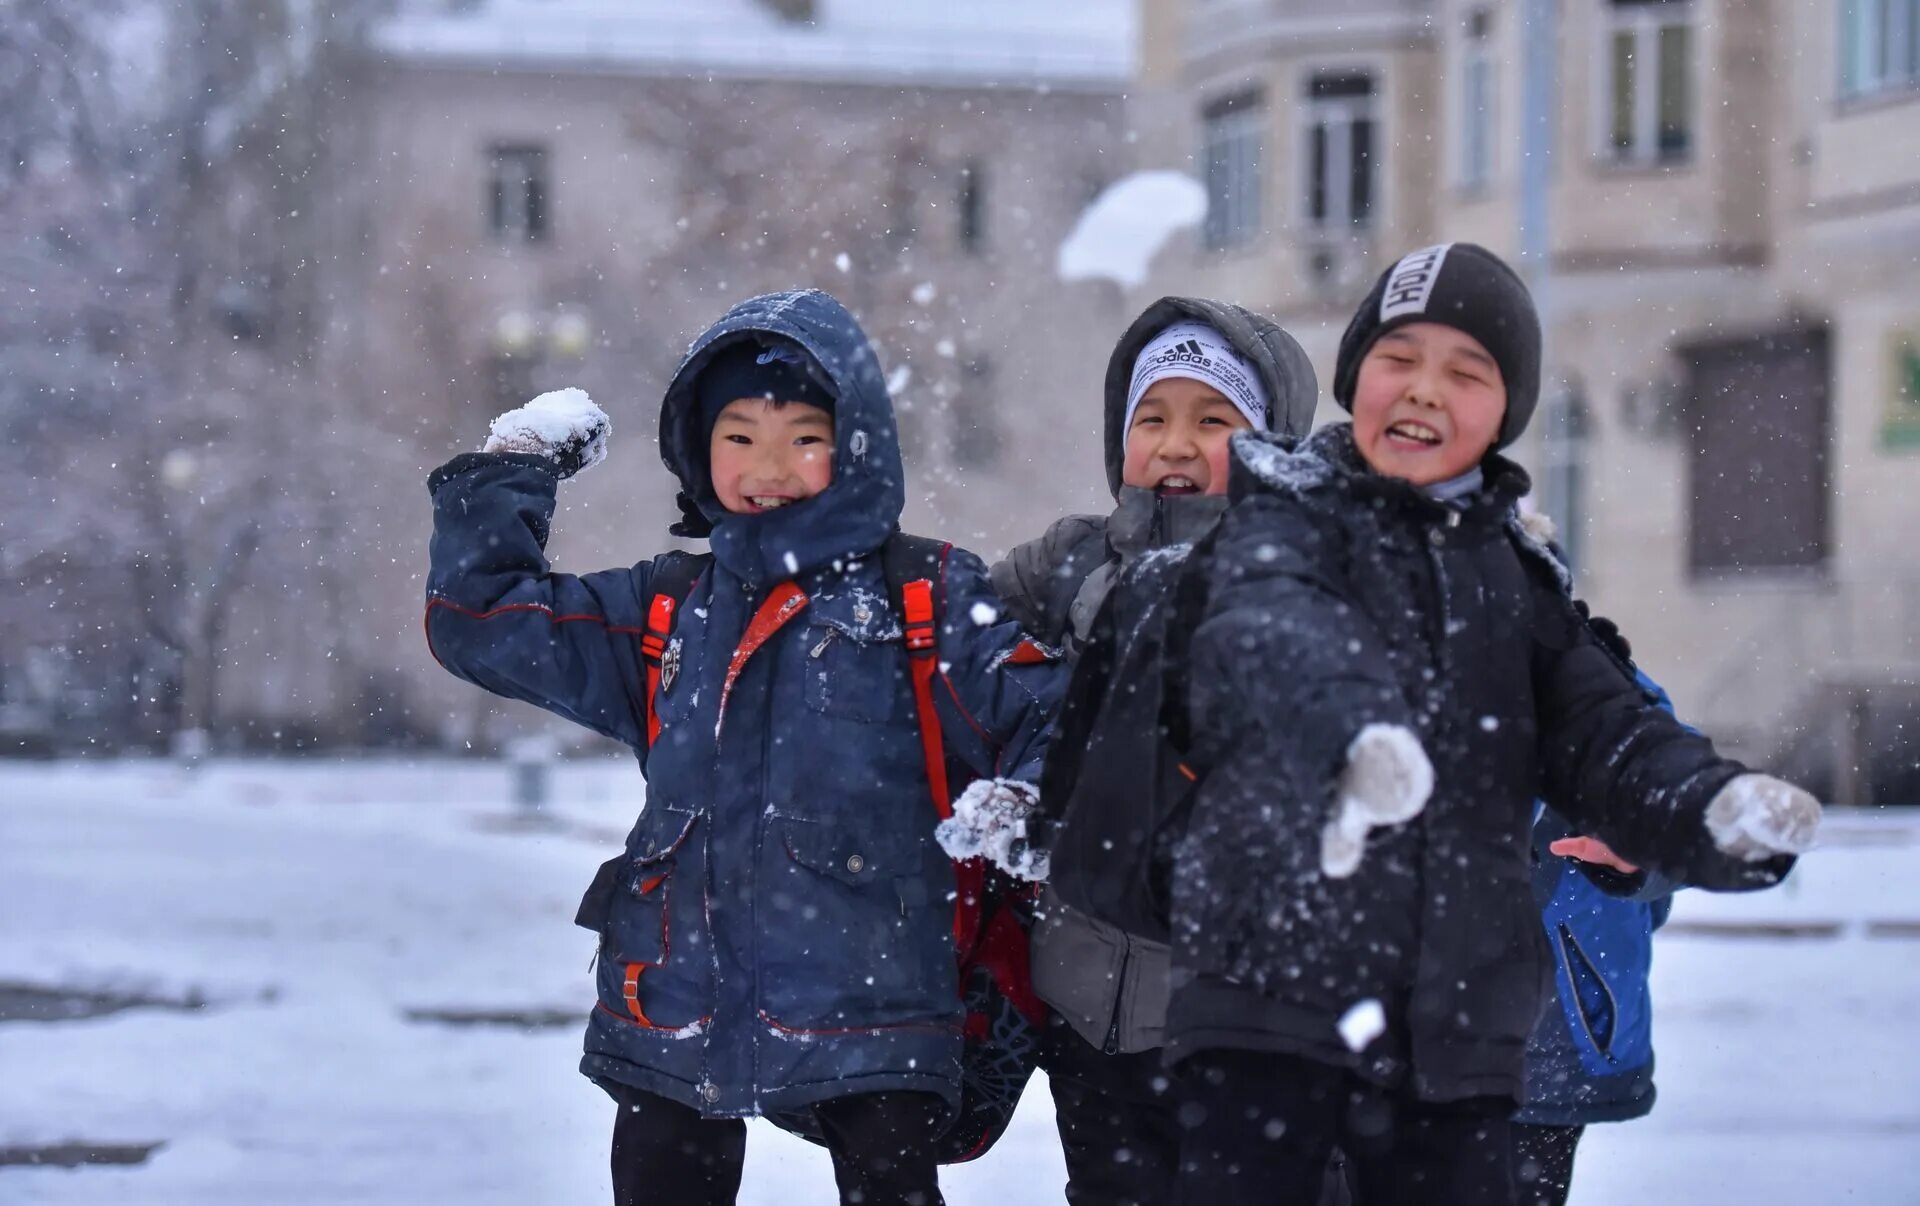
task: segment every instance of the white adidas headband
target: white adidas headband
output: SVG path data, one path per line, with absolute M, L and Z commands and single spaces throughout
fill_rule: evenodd
M 1150 340 L 1135 359 L 1122 431 L 1129 430 L 1143 394 L 1154 384 L 1167 378 L 1182 377 L 1200 381 L 1217 389 L 1256 429 L 1268 431 L 1271 402 L 1264 384 L 1251 363 L 1238 353 L 1217 329 L 1202 322 L 1187 320 L 1172 324 Z

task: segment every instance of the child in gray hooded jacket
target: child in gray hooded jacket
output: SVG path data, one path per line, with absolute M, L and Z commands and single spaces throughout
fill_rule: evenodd
M 1034 988 L 1055 1012 L 1044 1053 L 1069 1171 L 1069 1202 L 1156 1203 L 1170 1200 L 1180 1138 L 1160 1051 L 1168 996 L 1168 954 L 1161 857 L 1172 818 L 1155 814 L 1175 795 L 1088 772 L 1101 756 L 1081 739 L 1115 694 L 1122 708 L 1137 701 L 1112 676 L 1141 617 L 1159 601 L 1186 551 L 1225 511 L 1226 443 L 1235 430 L 1259 429 L 1299 438 L 1311 425 L 1318 391 L 1311 364 L 1294 340 L 1274 324 L 1232 304 L 1172 296 L 1154 303 L 1131 326 L 1111 354 L 1105 389 L 1107 471 L 1117 505 L 1109 516 L 1067 516 L 992 568 L 991 581 L 1015 618 L 1037 639 L 1066 648 L 1077 664 L 1036 816 L 1027 818 L 1032 840 L 1049 852 L 1049 880 L 1033 941 Z

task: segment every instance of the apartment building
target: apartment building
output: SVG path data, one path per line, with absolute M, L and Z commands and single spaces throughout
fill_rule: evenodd
M 1045 7 L 999 0 L 958 7 L 919 0 L 724 0 L 692 6 L 655 0 L 417 0 L 379 30 L 373 51 L 343 88 L 355 110 L 333 147 L 343 200 L 328 368 L 380 458 L 368 517 L 371 636 L 409 681 L 417 719 L 455 739 L 488 732 L 502 712 L 433 666 L 416 630 L 428 515 L 420 485 L 425 468 L 483 438 L 489 417 L 542 389 L 581 384 L 612 414 L 611 460 L 565 487 L 551 552 L 563 569 L 623 564 L 667 548 L 677 483 L 661 467 L 654 439 L 660 395 L 687 342 L 736 300 L 766 290 L 819 286 L 851 305 L 875 340 L 897 403 L 909 475 L 906 526 L 993 554 L 1062 513 L 1100 503 L 1098 392 L 1107 352 L 1125 319 L 1109 295 L 1093 305 L 1054 275 L 1054 253 L 1088 203 L 1123 170 L 1125 94 L 1135 52 L 1131 5 L 1118 0 Z
M 1479 240 L 1521 264 L 1538 289 L 1549 333 L 1542 411 L 1517 455 L 1535 474 L 1537 503 L 1559 522 L 1584 594 L 1624 625 L 1645 667 L 1671 688 L 1683 711 L 1749 758 L 1814 779 L 1840 800 L 1920 800 L 1913 722 L 1920 721 L 1920 509 L 1920 60 L 1919 0 L 1146 0 L 1134 118 L 1146 162 L 1194 170 L 1211 195 L 1205 228 L 1161 256 L 1143 294 L 1197 289 L 1265 308 L 1295 329 L 1328 382 L 1340 327 L 1373 276 L 1398 252 L 1445 239 Z

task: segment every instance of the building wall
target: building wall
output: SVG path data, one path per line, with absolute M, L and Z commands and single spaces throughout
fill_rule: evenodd
M 1607 5 L 1601 0 L 1562 0 L 1556 68 L 1560 90 L 1549 214 L 1552 274 L 1542 289 L 1550 378 L 1574 383 L 1589 407 L 1581 590 L 1626 627 L 1645 665 L 1672 688 L 1683 709 L 1756 759 L 1781 759 L 1821 728 L 1835 691 L 1864 682 L 1908 682 L 1920 666 L 1920 550 L 1906 532 L 1920 513 L 1919 447 L 1898 423 L 1904 342 L 1920 346 L 1920 305 L 1911 285 L 1920 255 L 1920 90 L 1857 100 L 1840 95 L 1840 6 L 1821 0 L 1693 0 L 1692 153 L 1677 163 L 1626 166 L 1602 154 Z M 1268 81 L 1275 146 L 1267 179 L 1282 189 L 1295 174 L 1296 72 L 1320 54 L 1374 62 L 1387 72 L 1381 214 L 1354 243 L 1365 269 L 1311 291 L 1300 286 L 1303 245 L 1278 209 L 1260 241 L 1213 257 L 1186 246 L 1167 251 L 1142 296 L 1169 284 L 1261 305 L 1283 319 L 1313 354 L 1326 390 L 1338 330 L 1387 258 L 1428 242 L 1463 238 L 1518 255 L 1524 54 L 1521 0 L 1441 0 L 1409 5 L 1150 0 L 1147 7 L 1182 13 L 1190 35 L 1159 55 L 1182 61 L 1184 86 L 1144 90 L 1135 105 L 1162 134 L 1142 152 L 1152 161 L 1203 170 L 1194 153 L 1206 88 L 1227 72 Z M 1689 565 L 1689 516 L 1695 496 L 1713 485 L 1694 482 L 1684 351 L 1688 344 L 1821 325 L 1831 338 L 1828 559 L 1813 570 L 1700 575 Z M 1486 186 L 1466 189 L 1459 174 L 1465 19 L 1488 13 L 1496 61 L 1495 154 Z M 1225 24 L 1229 14 L 1252 32 L 1232 51 L 1193 35 L 1192 27 Z M 1538 471 L 1551 401 L 1516 455 Z M 1339 414 L 1323 397 L 1322 418 Z
M 660 393 L 688 342 L 736 300 L 765 290 L 812 286 L 834 292 L 862 318 L 894 383 L 909 471 L 906 526 L 994 556 L 1066 512 L 1103 508 L 1099 389 L 1108 351 L 1129 318 L 1112 286 L 1063 286 L 1054 279 L 1054 252 L 1087 202 L 1125 169 L 1124 110 L 1116 92 L 675 79 L 586 72 L 493 72 L 389 60 L 369 65 L 361 92 L 365 142 L 344 173 L 362 215 L 354 232 L 355 306 L 336 334 L 340 368 L 370 404 L 366 418 L 404 452 L 376 526 L 398 560 L 370 590 L 396 622 L 378 635 L 453 733 L 486 722 L 471 694 L 430 664 L 416 625 L 429 515 L 418 484 L 428 466 L 483 439 L 487 420 L 531 389 L 583 384 L 612 415 L 615 429 L 609 462 L 564 487 L 551 554 L 562 569 L 629 563 L 667 548 L 676 484 L 660 465 L 655 440 Z M 488 147 L 502 142 L 547 148 L 550 239 L 502 245 L 486 225 Z M 503 318 L 530 318 L 540 362 L 501 383 L 488 369 Z M 984 241 L 963 246 L 957 201 L 968 164 L 982 179 Z M 559 313 L 584 321 L 592 340 L 573 356 L 558 356 L 537 333 Z

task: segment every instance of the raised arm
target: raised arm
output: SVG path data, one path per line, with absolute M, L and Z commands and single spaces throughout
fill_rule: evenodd
M 465 453 L 433 472 L 428 483 L 435 511 L 424 625 L 432 654 L 451 673 L 499 695 L 532 703 L 643 751 L 644 689 L 639 652 L 650 563 L 580 576 L 553 572 L 544 553 L 559 480 L 591 461 L 581 455 L 592 439 L 604 446 L 604 424 L 570 447 L 563 438 L 551 447 L 523 438 L 520 445 L 542 451 Z M 501 446 L 502 416 L 488 447 Z

